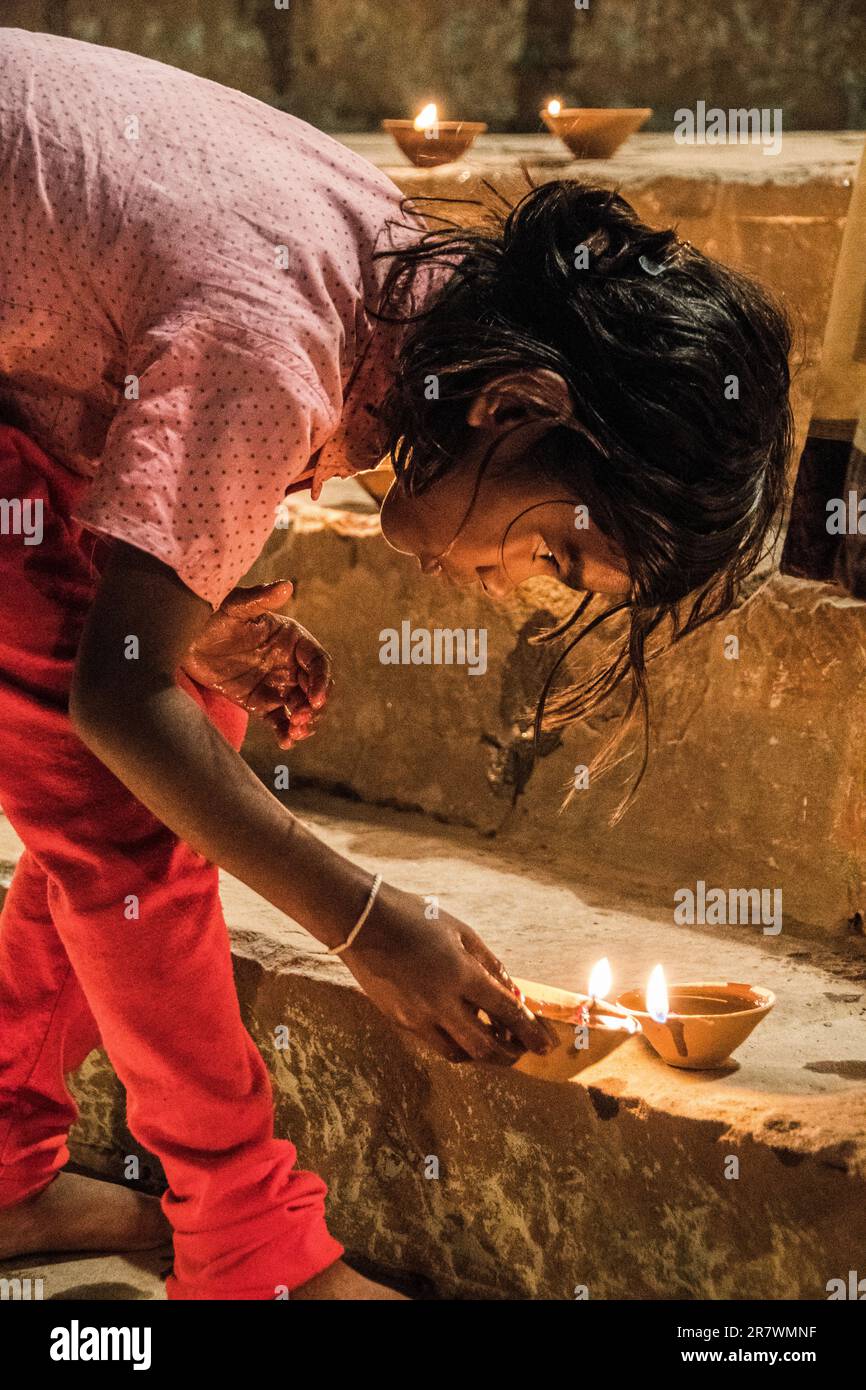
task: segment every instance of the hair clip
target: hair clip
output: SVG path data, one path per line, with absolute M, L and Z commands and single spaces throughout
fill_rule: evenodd
M 651 261 L 645 255 L 641 254 L 637 260 L 642 269 L 648 274 L 655 277 L 660 275 L 665 271 L 666 267 L 662 264 Z

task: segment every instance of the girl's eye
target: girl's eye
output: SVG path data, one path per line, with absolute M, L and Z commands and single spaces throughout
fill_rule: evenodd
M 560 567 L 556 557 L 544 541 L 539 537 L 538 549 L 534 552 L 533 563 L 541 562 L 551 566 L 557 576 L 561 576 Z

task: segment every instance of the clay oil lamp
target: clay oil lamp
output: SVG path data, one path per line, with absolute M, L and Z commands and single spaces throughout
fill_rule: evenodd
M 382 121 L 382 128 L 391 134 L 401 151 L 418 167 L 432 167 L 456 161 L 468 151 L 477 136 L 487 130 L 487 123 L 470 121 L 440 120 L 436 104 L 431 102 L 422 109 L 414 120 L 387 119 Z
M 630 135 L 642 127 L 652 114 L 652 108 L 565 108 L 558 99 L 552 99 L 539 114 L 549 130 L 561 140 L 577 159 L 599 159 L 611 157 Z
M 516 1065 L 516 1070 L 550 1079 L 566 1079 L 606 1056 L 630 1037 L 641 1031 L 641 1023 L 630 1010 L 605 998 L 611 983 L 610 963 L 604 958 L 594 966 L 589 978 L 589 992 L 585 995 L 563 990 L 533 981 L 517 980 L 515 984 L 522 1001 L 531 1011 L 549 1022 L 558 1036 L 559 1046 L 545 1057 L 528 1052 Z
M 724 982 L 687 983 L 667 985 L 663 969 L 659 964 L 651 973 L 646 990 L 632 989 L 620 994 L 616 1002 L 639 1021 L 647 1041 L 669 1066 L 694 1070 L 706 1070 L 722 1067 L 772 1008 L 776 999 L 770 991 L 747 983 Z

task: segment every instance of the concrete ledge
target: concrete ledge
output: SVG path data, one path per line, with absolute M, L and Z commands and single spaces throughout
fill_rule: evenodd
M 569 177 L 609 183 L 625 189 L 642 189 L 660 180 L 707 185 L 715 192 L 725 185 L 747 188 L 777 211 L 791 211 L 790 199 L 801 189 L 817 186 L 825 192 L 820 212 L 832 206 L 844 212 L 849 186 L 864 147 L 863 131 L 785 131 L 779 153 L 767 157 L 758 143 L 679 144 L 672 131 L 636 132 L 609 159 L 575 160 L 560 141 L 546 133 L 482 134 L 459 162 L 427 168 L 416 168 L 401 154 L 391 136 L 382 131 L 335 134 L 336 139 L 380 168 L 408 194 L 423 192 L 426 196 L 455 196 L 459 187 L 470 191 L 462 196 L 478 196 L 482 178 L 503 175 L 517 183 L 523 165 L 536 180 Z
M 560 878 L 498 853 L 485 840 L 404 816 L 296 797 L 293 806 L 333 844 L 415 892 L 438 895 L 443 906 L 473 923 L 514 973 L 580 989 L 593 959 L 609 954 L 621 985 L 641 981 L 658 958 L 679 978 L 747 978 L 777 991 L 778 1005 L 725 1071 L 701 1074 L 671 1071 L 636 1038 L 587 1067 L 561 1054 L 530 1066 L 535 1074 L 447 1064 L 392 1032 L 337 961 L 314 952 L 300 929 L 228 878 L 223 891 L 244 1018 L 269 1063 L 275 1089 L 278 1132 L 292 1135 L 304 1164 L 320 1170 L 330 1184 L 330 1224 L 349 1249 L 398 1274 L 416 1276 L 446 1298 L 571 1299 L 580 1285 L 594 1298 L 825 1298 L 827 1281 L 859 1266 L 866 1234 L 866 1057 L 863 1052 L 866 976 L 862 958 L 850 950 L 803 949 L 750 928 L 690 929 L 591 905 Z M 101 1053 L 80 1071 L 75 1088 L 81 1107 L 73 1156 L 98 1172 L 119 1176 L 125 1155 L 137 1151 L 123 1124 L 123 1094 Z M 145 1185 L 159 1187 L 159 1167 L 146 1155 Z M 288 1047 L 274 1045 L 280 1027 L 288 1029 Z

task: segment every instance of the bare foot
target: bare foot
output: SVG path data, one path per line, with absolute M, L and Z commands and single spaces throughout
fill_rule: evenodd
M 48 1186 L 35 1196 L 0 1211 L 0 1260 L 31 1254 L 70 1251 L 129 1251 L 155 1248 L 171 1241 L 171 1229 L 164 1216 L 158 1199 L 116 1184 L 62 1171 Z
M 321 1273 L 291 1292 L 290 1299 L 356 1301 L 385 1300 L 408 1301 L 405 1296 L 386 1286 L 367 1279 L 353 1270 L 343 1260 L 338 1260 Z

